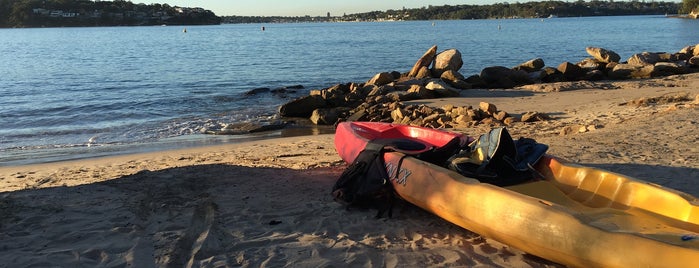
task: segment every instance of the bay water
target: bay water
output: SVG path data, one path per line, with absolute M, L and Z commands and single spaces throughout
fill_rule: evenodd
M 14 165 L 213 144 L 298 134 L 290 129 L 240 136 L 215 136 L 200 134 L 201 129 L 214 123 L 261 122 L 275 120 L 278 106 L 295 98 L 305 95 L 312 89 L 319 89 L 339 83 L 364 82 L 377 73 L 387 71 L 406 72 L 429 47 L 436 44 L 439 51 L 455 47 L 461 52 L 465 63 L 460 72 L 466 76 L 477 74 L 485 67 L 497 65 L 511 67 L 534 58 L 542 58 L 547 66 L 556 66 L 565 61 L 576 62 L 588 57 L 584 47 L 593 46 L 614 50 L 625 60 L 633 54 L 643 52 L 678 52 L 682 47 L 699 44 L 699 21 L 655 16 L 620 16 L 539 19 L 329 23 L 247 24 L 229 24 L 209 26 L 168 26 L 0 29 L 0 165 Z M 244 94 L 257 87 L 279 88 L 303 84 L 304 88 L 281 94 L 264 93 L 252 95 Z M 301 134 L 312 134 L 320 131 L 315 129 Z

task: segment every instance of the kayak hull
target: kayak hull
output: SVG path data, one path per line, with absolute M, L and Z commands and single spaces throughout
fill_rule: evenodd
M 535 167 L 546 179 L 505 187 L 500 187 L 480 182 L 439 166 L 396 152 L 384 153 L 384 159 L 391 183 L 399 196 L 409 202 L 461 227 L 549 260 L 576 267 L 688 267 L 699 258 L 699 201 L 690 195 L 607 171 L 572 164 L 551 156 L 544 156 Z M 337 133 L 343 140 L 335 142 L 360 144 L 372 137 L 362 135 L 357 129 L 374 127 L 389 128 L 391 124 L 377 123 L 340 123 Z M 351 163 L 353 153 L 344 149 L 352 146 L 336 146 L 341 157 Z M 438 130 L 429 130 L 433 136 L 442 133 L 455 134 Z

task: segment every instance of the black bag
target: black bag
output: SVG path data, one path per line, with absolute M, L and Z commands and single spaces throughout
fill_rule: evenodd
M 392 217 L 392 208 L 395 198 L 395 194 L 389 179 L 383 159 L 383 153 L 387 151 L 399 151 L 410 154 L 416 154 L 420 152 L 426 152 L 429 148 L 425 144 L 407 139 L 378 139 L 369 142 L 356 158 L 341 175 L 332 189 L 332 195 L 334 200 L 346 206 L 347 210 L 351 207 L 376 208 L 378 211 L 376 218 L 382 217 L 385 212 L 388 212 L 388 217 Z
M 548 149 L 548 145 L 537 143 L 535 140 L 527 138 L 521 138 L 517 140 L 513 140 L 506 128 L 496 128 L 481 136 L 470 145 L 468 149 L 461 152 L 455 155 L 449 159 L 447 167 L 467 177 L 475 178 L 482 182 L 488 183 L 500 186 L 506 186 L 518 184 L 536 178 L 538 175 L 533 167 L 545 153 Z

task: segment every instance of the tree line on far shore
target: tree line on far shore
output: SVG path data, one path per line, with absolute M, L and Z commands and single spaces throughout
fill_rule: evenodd
M 553 1 L 542 1 L 509 3 L 505 2 L 488 5 L 456 5 L 430 6 L 410 9 L 404 8 L 398 10 L 376 11 L 338 16 L 301 16 L 293 17 L 235 16 L 222 16 L 222 23 L 261 23 L 284 22 L 314 22 L 337 21 L 378 21 L 423 20 L 453 20 L 476 19 L 527 18 L 564 17 L 597 16 L 638 15 L 651 15 L 687 13 L 697 6 L 689 1 L 699 2 L 699 0 L 682 0 L 687 3 L 644 1 L 615 1 L 611 0 L 605 1 L 594 0 L 588 2 L 580 0 L 575 2 Z
M 183 25 L 234 23 L 314 22 L 349 21 L 442 20 L 525 18 L 636 15 L 685 14 L 699 10 L 699 0 L 685 0 L 681 3 L 674 2 L 597 0 L 568 2 L 562 1 L 505 2 L 488 5 L 454 5 L 430 6 L 419 8 L 375 11 L 337 16 L 302 16 L 291 17 L 275 16 L 218 16 L 211 11 L 200 8 L 177 7 L 166 4 L 135 4 L 127 0 L 104 1 L 78 0 L 0 0 L 0 28 L 19 27 L 107 26 L 158 25 L 162 24 Z
M 127 26 L 150 25 L 185 25 L 220 24 L 222 19 L 211 11 L 200 8 L 194 8 L 171 6 L 167 4 L 135 4 L 130 1 L 119 0 L 111 1 L 69 0 L 0 0 L 0 28 L 49 27 L 94 26 Z

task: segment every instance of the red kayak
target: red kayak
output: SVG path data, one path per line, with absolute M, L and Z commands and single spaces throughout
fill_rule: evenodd
M 397 151 L 404 151 L 411 155 L 418 154 L 422 152 L 453 146 L 464 147 L 474 139 L 460 133 L 441 131 L 429 128 L 404 125 L 374 122 L 345 122 L 339 124 L 336 130 L 335 139 L 335 146 L 341 158 L 348 163 L 352 163 L 354 160 L 370 141 L 381 139 L 397 139 L 408 140 L 413 143 L 423 144 L 422 148 L 397 149 Z

